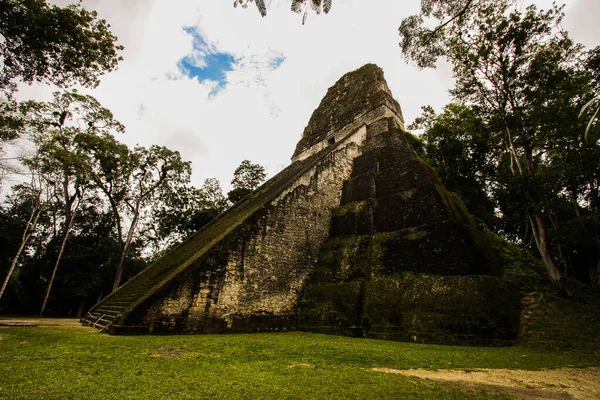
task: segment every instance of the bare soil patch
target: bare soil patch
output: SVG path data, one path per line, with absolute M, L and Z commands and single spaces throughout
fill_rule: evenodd
M 397 374 L 425 379 L 455 383 L 465 388 L 474 389 L 492 390 L 507 394 L 519 399 L 572 399 L 593 400 L 600 399 L 600 366 L 590 368 L 566 368 L 536 371 L 501 369 L 446 370 L 431 371 L 422 369 L 400 370 L 385 368 L 372 368 L 374 372 Z
M 157 348 L 150 350 L 150 356 L 155 358 L 158 357 L 174 357 L 178 358 L 183 356 L 183 353 L 178 349 L 172 346 L 162 346 Z
M 79 322 L 79 319 L 71 318 L 72 319 L 62 318 L 46 318 L 24 317 L 0 317 L 0 326 L 55 326 L 66 327 L 71 328 L 82 327 Z

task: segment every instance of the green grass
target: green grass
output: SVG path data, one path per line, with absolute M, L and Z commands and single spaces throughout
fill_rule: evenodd
M 87 328 L 68 324 L 64 325 L 29 327 L 0 327 L 0 399 L 128 399 L 271 398 L 275 399 L 296 398 L 328 398 L 361 399 L 384 398 L 437 399 L 504 398 L 497 393 L 463 389 L 453 385 L 397 375 L 372 372 L 370 368 L 381 367 L 397 369 L 500 368 L 535 369 L 572 366 L 579 367 L 600 365 L 598 353 L 570 351 L 550 351 L 517 346 L 502 348 L 441 346 L 338 337 L 298 332 L 286 333 L 177 336 L 108 336 Z

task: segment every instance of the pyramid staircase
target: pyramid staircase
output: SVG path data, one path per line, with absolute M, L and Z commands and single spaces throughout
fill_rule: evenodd
M 116 333 L 149 333 L 149 326 L 126 326 L 126 318 L 129 313 L 178 275 L 262 207 L 267 204 L 328 155 L 345 142 L 341 140 L 336 143 L 303 160 L 295 162 L 276 175 L 256 190 L 200 230 L 192 236 L 174 248 L 164 256 L 149 266 L 91 308 L 81 322 L 84 325 L 92 326 L 101 332 Z

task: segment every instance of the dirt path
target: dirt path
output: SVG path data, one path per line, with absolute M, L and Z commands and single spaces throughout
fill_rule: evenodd
M 600 366 L 591 368 L 569 368 L 535 371 L 499 369 L 448 370 L 429 371 L 421 369 L 405 370 L 397 370 L 385 368 L 372 368 L 374 372 L 397 374 L 439 381 L 452 382 L 466 388 L 473 389 L 494 390 L 521 399 L 571 399 L 594 400 L 600 399 Z
M 13 318 L 9 317 L 0 317 L 0 326 L 56 326 L 76 328 L 83 326 L 79 323 L 79 319 L 71 318 L 72 319 L 62 318 L 46 318 L 24 317 Z

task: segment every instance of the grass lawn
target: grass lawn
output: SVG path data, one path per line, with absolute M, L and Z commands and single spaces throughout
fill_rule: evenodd
M 38 327 L 0 327 L 0 399 L 128 399 L 271 398 L 275 399 L 296 398 L 348 398 L 352 399 L 391 398 L 432 399 L 505 398 L 499 392 L 469 389 L 455 385 L 399 375 L 374 372 L 371 368 L 412 369 L 454 369 L 487 368 L 529 369 L 600 366 L 600 356 L 597 352 L 570 350 L 547 350 L 517 346 L 501 348 L 438 346 L 330 336 L 298 332 L 284 333 L 172 336 L 109 336 L 78 325 L 74 320 L 43 320 Z

